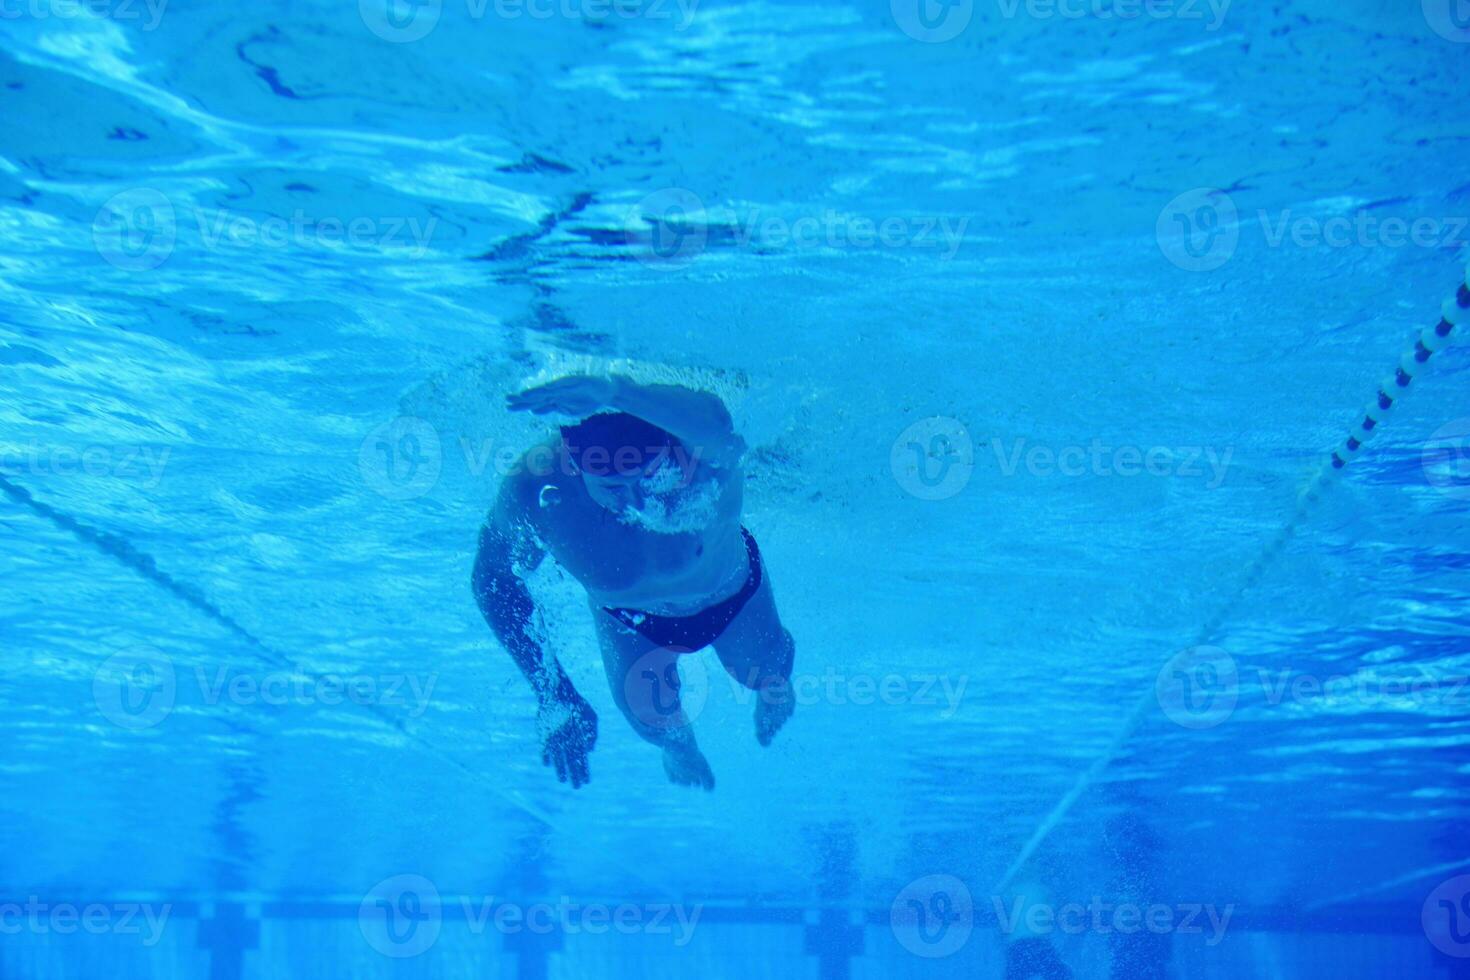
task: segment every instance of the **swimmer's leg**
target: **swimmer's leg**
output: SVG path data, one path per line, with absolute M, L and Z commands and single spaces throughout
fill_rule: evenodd
M 674 783 L 713 789 L 714 778 L 707 761 L 698 749 L 691 724 L 679 699 L 680 683 L 675 652 L 657 646 L 636 632 L 627 628 L 599 608 L 592 606 L 592 612 L 606 674 L 614 702 L 639 736 L 662 749 L 665 772 Z
M 758 589 L 729 626 L 713 643 L 723 665 L 736 681 L 757 693 L 755 715 L 756 736 L 761 746 L 769 745 L 776 733 L 792 715 L 795 705 L 790 679 L 795 653 L 794 640 L 781 623 L 776 608 L 770 577 L 767 572 Z

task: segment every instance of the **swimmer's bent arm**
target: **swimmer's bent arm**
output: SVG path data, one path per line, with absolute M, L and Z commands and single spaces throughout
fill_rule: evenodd
M 711 393 L 670 385 L 641 385 L 624 376 L 613 376 L 607 406 L 640 418 L 673 434 L 682 442 L 699 453 L 701 461 L 714 466 L 731 467 L 737 466 L 746 447 L 742 438 L 736 433 L 730 413 L 720 398 Z
M 535 603 L 518 569 L 534 569 L 545 556 L 532 538 L 528 527 L 518 517 L 514 503 L 515 489 L 507 483 L 486 527 L 482 528 L 472 578 L 473 595 L 487 623 L 531 685 L 538 702 L 537 724 L 542 743 L 542 763 L 555 768 L 559 779 L 579 787 L 589 780 L 587 757 L 597 740 L 597 717 L 588 703 L 579 695 L 555 658 L 545 651 L 537 637 Z
M 720 468 L 737 468 L 746 445 L 735 431 L 730 413 L 720 398 L 711 393 L 670 385 L 643 385 L 621 375 L 605 377 L 575 374 L 507 396 L 507 407 L 513 411 L 527 411 L 540 415 L 558 413 L 583 418 L 606 409 L 620 411 L 639 418 L 674 435 L 695 454 L 695 461 Z

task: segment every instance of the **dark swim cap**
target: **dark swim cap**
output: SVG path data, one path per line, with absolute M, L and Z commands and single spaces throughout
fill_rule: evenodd
M 568 453 L 581 471 L 596 476 L 641 476 L 654 464 L 666 458 L 678 441 L 671 433 L 638 417 L 623 412 L 610 412 L 593 415 L 575 424 L 560 427 L 560 432 Z

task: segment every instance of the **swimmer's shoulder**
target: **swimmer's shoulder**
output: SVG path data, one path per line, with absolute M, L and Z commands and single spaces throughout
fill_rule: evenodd
M 503 476 L 497 493 L 492 515 L 492 521 L 503 526 L 528 523 L 534 526 L 539 523 L 537 502 L 540 490 L 546 480 L 530 470 L 526 464 L 532 450 L 521 455 Z
M 523 523 L 539 530 L 567 521 L 583 493 L 580 477 L 573 473 L 563 472 L 560 466 L 561 458 L 557 444 L 553 442 L 539 444 L 528 449 L 519 457 L 503 479 L 496 505 L 497 514 L 503 519 Z

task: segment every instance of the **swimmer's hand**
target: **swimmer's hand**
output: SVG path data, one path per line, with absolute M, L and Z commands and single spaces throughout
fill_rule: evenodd
M 507 408 L 512 411 L 528 411 L 537 415 L 557 413 L 578 418 L 584 418 L 612 405 L 618 394 L 618 383 L 613 379 L 582 375 L 563 378 L 507 396 Z
M 579 695 L 574 693 L 568 698 L 558 698 L 543 703 L 538 710 L 537 726 L 542 745 L 542 764 L 555 768 L 559 782 L 571 781 L 573 788 L 579 788 L 590 781 L 588 756 L 597 741 L 597 717 L 591 706 Z

